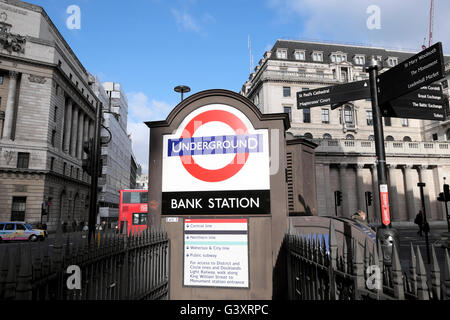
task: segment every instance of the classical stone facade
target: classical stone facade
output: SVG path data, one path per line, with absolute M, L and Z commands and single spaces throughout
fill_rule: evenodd
M 290 116 L 291 126 L 290 132 L 295 136 L 303 136 L 313 141 L 319 145 L 316 150 L 316 179 L 318 215 L 325 216 L 335 214 L 334 191 L 341 190 L 343 195 L 342 206 L 338 207 L 338 215 L 349 217 L 359 209 L 366 210 L 365 191 L 373 192 L 374 204 L 368 208 L 369 221 L 379 221 L 380 217 L 373 126 L 372 110 L 370 100 L 352 101 L 332 111 L 330 105 L 306 109 L 296 109 L 296 93 L 300 91 L 343 83 L 368 79 L 367 74 L 363 70 L 364 62 L 373 56 L 384 64 L 383 72 L 416 53 L 410 52 L 392 51 L 381 48 L 361 46 L 278 40 L 271 51 L 267 51 L 242 88 L 241 93 L 253 101 L 263 113 L 287 112 Z M 388 168 L 388 177 L 392 220 L 396 222 L 412 221 L 421 207 L 418 182 L 425 182 L 425 209 L 430 220 L 445 220 L 445 210 L 442 202 L 436 200 L 444 181 L 444 177 L 450 178 L 450 120 L 440 122 L 414 119 L 383 118 Z M 445 56 L 447 75 L 450 67 L 450 57 Z M 447 82 L 444 82 L 444 93 L 448 94 Z
M 0 221 L 21 220 L 33 223 L 45 222 L 52 230 L 59 221 L 69 223 L 87 221 L 90 177 L 81 169 L 84 153 L 81 144 L 94 134 L 95 112 L 98 100 L 91 88 L 90 76 L 61 35 L 45 12 L 41 7 L 14 0 L 0 0 L 0 13 L 5 27 L 0 26 L 0 34 L 4 37 L 12 36 L 19 40 L 11 47 L 0 40 L 0 136 Z

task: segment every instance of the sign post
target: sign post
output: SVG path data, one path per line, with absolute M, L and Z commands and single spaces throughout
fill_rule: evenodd
M 399 244 L 397 230 L 391 227 L 391 222 L 387 182 L 385 149 L 384 144 L 384 137 L 381 112 L 378 102 L 378 88 L 377 84 L 378 72 L 382 67 L 381 62 L 374 59 L 367 62 L 364 68 L 369 74 L 370 89 L 372 106 L 373 123 L 375 139 L 376 159 L 378 179 L 378 185 L 380 194 L 381 218 L 382 222 L 381 226 L 377 231 L 377 240 L 380 241 L 383 249 L 383 256 L 386 263 L 388 264 L 392 262 L 392 249 L 394 244 L 397 249 Z

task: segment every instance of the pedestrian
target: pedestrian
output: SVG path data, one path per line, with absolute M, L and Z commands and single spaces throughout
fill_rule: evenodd
M 366 218 L 367 216 L 365 212 L 361 210 L 358 210 L 357 212 L 353 214 L 351 218 L 354 220 L 367 225 L 367 221 Z
M 419 229 L 418 233 L 420 237 L 422 237 L 422 233 L 424 230 L 424 215 L 422 210 L 420 210 L 418 214 L 417 214 L 415 218 L 414 223 L 418 225 Z

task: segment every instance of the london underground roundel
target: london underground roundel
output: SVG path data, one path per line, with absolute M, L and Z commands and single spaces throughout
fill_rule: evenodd
M 239 110 L 231 106 L 220 104 L 213 104 L 201 107 L 195 110 L 184 119 L 174 134 L 164 136 L 163 140 L 162 209 L 163 214 L 262 213 L 269 213 L 270 184 L 268 129 L 255 129 L 249 119 Z

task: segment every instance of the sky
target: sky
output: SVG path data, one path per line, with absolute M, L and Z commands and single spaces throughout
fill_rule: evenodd
M 369 45 L 418 52 L 428 34 L 430 0 L 218 0 L 30 0 L 29 2 L 42 6 L 81 62 L 90 73 L 99 77 L 102 82 L 109 81 L 121 83 L 129 101 L 128 131 L 132 136 L 134 154 L 141 165 L 144 173 L 148 172 L 148 147 L 149 130 L 143 121 L 163 120 L 180 100 L 180 95 L 173 90 L 176 85 L 188 85 L 192 91 L 184 97 L 203 90 L 220 88 L 239 92 L 250 73 L 249 37 L 254 68 L 266 50 L 270 50 L 278 39 L 306 40 Z M 439 41 L 443 43 L 444 53 L 450 53 L 450 0 L 435 0 L 433 43 Z M 74 5 L 79 8 L 79 25 L 73 25 L 73 11 L 67 9 Z

